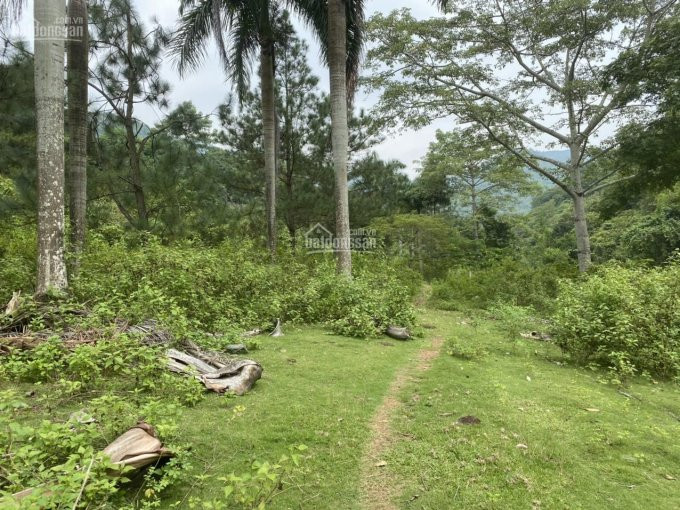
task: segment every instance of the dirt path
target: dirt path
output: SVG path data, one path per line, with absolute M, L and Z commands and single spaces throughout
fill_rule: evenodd
M 430 368 L 431 363 L 439 354 L 443 341 L 442 337 L 434 337 L 431 342 L 431 346 L 421 350 L 417 353 L 415 369 L 409 364 L 400 368 L 391 384 L 385 397 L 375 414 L 370 423 L 371 437 L 362 460 L 361 486 L 362 506 L 368 510 L 397 510 L 392 501 L 399 492 L 399 487 L 395 485 L 395 480 L 389 470 L 389 466 L 383 464 L 385 455 L 396 439 L 390 423 L 395 411 L 401 405 L 398 399 L 398 395 L 408 382 L 412 380 L 414 374 L 425 371 Z

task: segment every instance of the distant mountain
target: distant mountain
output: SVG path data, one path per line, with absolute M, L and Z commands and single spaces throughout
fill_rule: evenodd
M 555 150 L 553 151 L 533 151 L 534 155 L 547 157 L 560 162 L 567 162 L 570 158 L 570 154 L 568 150 Z M 554 184 L 548 179 L 529 167 L 525 167 L 525 170 L 535 182 L 545 189 L 553 188 Z M 533 197 L 523 197 L 517 205 L 517 210 L 522 213 L 525 213 L 531 210 L 532 206 Z M 552 168 L 555 166 L 545 162 L 539 162 L 541 167 L 547 170 Z
M 570 154 L 568 150 L 560 150 L 556 151 L 534 151 L 533 153 L 536 155 L 550 158 L 560 162 L 567 162 L 570 158 Z M 526 169 L 532 176 L 536 182 L 547 187 L 552 187 L 554 184 L 549 180 L 532 169 L 527 167 Z M 539 163 L 542 169 L 551 169 L 555 166 L 541 160 Z

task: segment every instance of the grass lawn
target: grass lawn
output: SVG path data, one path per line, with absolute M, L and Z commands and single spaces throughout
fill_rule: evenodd
M 509 341 L 503 336 L 501 323 L 482 319 L 472 320 L 457 313 L 427 310 L 422 320 L 432 325 L 425 338 L 403 343 L 384 338 L 365 340 L 337 337 L 317 328 L 286 328 L 284 338 L 262 337 L 262 348 L 250 354 L 264 366 L 264 375 L 249 394 L 239 399 L 210 394 L 194 407 L 183 410 L 180 442 L 191 445 L 191 465 L 180 481 L 164 492 L 162 508 L 188 508 L 191 496 L 207 500 L 221 495 L 223 483 L 216 477 L 248 472 L 254 460 L 276 462 L 292 445 L 305 444 L 303 471 L 295 473 L 267 508 L 282 509 L 353 509 L 361 507 L 362 467 L 384 470 L 381 479 L 392 483 L 393 507 L 407 509 L 490 508 L 506 509 L 601 508 L 680 508 L 680 388 L 674 384 L 637 381 L 625 390 L 629 398 L 602 380 L 606 374 L 570 366 L 552 344 L 530 340 Z M 382 468 L 365 463 L 366 445 L 371 444 L 371 421 L 397 374 L 412 374 L 398 392 L 388 445 Z M 470 352 L 483 351 L 476 359 L 466 360 L 449 355 L 446 345 L 427 371 L 414 369 L 419 351 L 429 348 L 433 337 L 454 338 Z M 457 418 L 470 415 L 480 418 L 480 425 L 457 425 Z M 124 492 L 131 498 L 140 488 L 133 483 Z M 73 409 L 52 409 L 56 419 Z M 235 406 L 244 406 L 243 412 L 234 416 Z
M 398 342 L 387 338 L 364 340 L 333 336 L 320 329 L 306 328 L 296 330 L 287 327 L 282 338 L 263 337 L 261 349 L 250 354 L 264 366 L 263 377 L 245 397 L 232 399 L 210 394 L 202 403 L 184 412 L 182 440 L 193 445 L 194 474 L 209 473 L 223 475 L 247 472 L 253 460 L 277 461 L 282 454 L 287 453 L 289 445 L 306 444 L 304 467 L 307 473 L 299 477 L 272 501 L 272 508 L 347 509 L 358 508 L 360 461 L 369 433 L 368 423 L 387 389 L 397 368 L 407 363 L 424 344 L 423 339 L 412 342 Z M 210 480 L 191 489 L 190 494 L 207 498 L 221 495 L 221 482 Z M 171 488 L 164 498 L 168 505 L 185 497 L 194 480 L 187 477 L 187 483 Z M 234 405 L 245 405 L 244 413 L 232 422 L 227 422 Z
M 550 344 L 530 340 L 508 341 L 503 336 L 501 326 L 492 322 L 461 320 L 461 314 L 429 312 L 425 320 L 437 326 L 435 333 L 456 339 L 460 344 L 477 345 L 487 352 L 477 359 L 468 361 L 448 355 L 445 348 L 430 370 L 402 391 L 400 398 L 404 404 L 393 425 L 399 440 L 387 456 L 388 465 L 401 485 L 401 495 L 394 503 L 399 508 L 435 509 L 452 508 L 618 508 L 680 508 L 680 391 L 676 385 L 638 381 L 624 391 L 640 400 L 622 395 L 616 387 L 598 382 L 604 374 L 566 365 L 558 350 Z M 456 425 L 459 416 L 474 415 L 482 421 L 477 425 Z

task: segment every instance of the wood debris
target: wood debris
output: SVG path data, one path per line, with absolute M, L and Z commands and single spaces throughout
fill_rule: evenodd
M 393 326 L 388 326 L 385 332 L 386 335 L 392 338 L 399 340 L 407 340 L 411 338 L 411 336 L 409 332 L 406 328 Z
M 137 469 L 156 462 L 163 458 L 172 456 L 172 454 L 168 449 L 164 448 L 161 442 L 156 436 L 155 431 L 152 426 L 144 422 L 139 422 L 137 425 L 131 428 L 116 439 L 103 450 L 113 463 L 118 465 Z
M 194 376 L 209 390 L 220 393 L 231 392 L 239 396 L 246 393 L 262 375 L 263 370 L 260 364 L 252 360 L 231 360 L 211 351 L 203 351 L 191 342 L 187 342 L 186 352 L 175 349 L 168 349 L 166 353 L 168 360 L 168 368 L 174 372 Z

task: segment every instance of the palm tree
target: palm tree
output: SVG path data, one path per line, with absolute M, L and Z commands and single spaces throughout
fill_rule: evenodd
M 180 7 L 181 20 L 173 45 L 173 50 L 179 58 L 179 70 L 182 75 L 187 69 L 196 67 L 204 57 L 205 45 L 210 35 L 214 36 L 225 69 L 237 88 L 239 99 L 243 99 L 248 87 L 249 64 L 253 59 L 255 51 L 259 51 L 265 177 L 266 191 L 267 244 L 273 259 L 276 251 L 276 149 L 277 141 L 274 69 L 274 40 L 273 21 L 277 11 L 277 4 L 270 0 L 182 0 Z
M 62 0 L 35 0 L 34 6 L 35 32 L 35 58 L 34 62 L 37 133 L 38 209 L 38 265 L 36 294 L 42 297 L 52 290 L 61 291 L 67 288 L 67 275 L 64 254 L 64 38 L 64 4 Z
M 337 273 L 351 277 L 352 271 L 347 173 L 349 132 L 347 110 L 354 87 L 361 44 L 361 36 L 363 17 L 363 2 L 359 0 L 328 0 L 328 11 L 327 54 L 330 76 L 330 94 L 333 160 L 335 176 L 336 224 L 336 237 L 338 241 L 337 262 L 336 269 Z M 348 45 L 348 27 L 350 31 L 350 45 Z M 348 67 L 348 60 L 354 64 Z
M 71 235 L 71 246 L 74 257 L 72 267 L 73 272 L 77 272 L 79 267 L 79 258 L 84 245 L 86 233 L 87 173 L 87 118 L 88 96 L 88 16 L 86 0 L 68 0 L 68 17 L 71 28 L 67 48 L 68 117 L 69 137 L 69 155 L 68 170 Z
M 352 269 L 347 177 L 349 129 L 347 108 L 352 101 L 358 78 L 358 72 L 363 40 L 364 0 L 327 0 L 327 3 L 316 0 L 299 0 L 297 8 L 314 28 L 321 41 L 322 51 L 329 65 L 333 160 L 335 173 L 336 227 L 336 237 L 339 245 L 336 260 L 336 272 L 351 277 Z
M 175 51 L 178 55 L 180 72 L 190 67 L 196 67 L 205 55 L 205 41 L 211 33 L 215 38 L 222 60 L 239 91 L 245 91 L 247 84 L 247 63 L 259 45 L 262 98 L 262 109 L 268 206 L 267 213 L 270 250 L 275 247 L 276 114 L 273 90 L 274 86 L 274 75 L 272 14 L 276 7 L 275 0 L 182 0 L 181 7 L 182 18 L 175 42 Z M 311 26 L 320 40 L 322 52 L 331 70 L 331 90 L 334 164 L 336 177 L 336 235 L 340 240 L 341 248 L 338 252 L 337 271 L 351 276 L 351 253 L 349 249 L 349 219 L 347 181 L 347 146 L 348 140 L 347 105 L 353 94 L 358 75 L 358 66 L 362 45 L 363 19 L 363 0 L 316 0 L 286 0 L 286 4 Z M 231 45 L 225 43 L 223 32 L 229 33 Z

